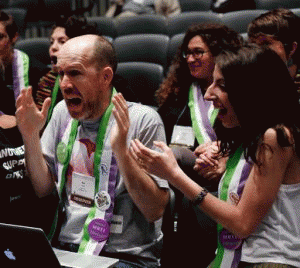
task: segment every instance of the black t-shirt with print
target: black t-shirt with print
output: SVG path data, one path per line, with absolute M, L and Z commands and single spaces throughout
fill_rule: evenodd
M 40 199 L 35 194 L 30 180 L 25 171 L 25 156 L 24 147 L 21 135 L 17 127 L 6 129 L 0 128 L 0 179 L 1 183 L 0 190 L 0 222 L 39 227 L 48 232 L 52 222 L 52 214 L 56 206 L 54 199 L 44 198 Z

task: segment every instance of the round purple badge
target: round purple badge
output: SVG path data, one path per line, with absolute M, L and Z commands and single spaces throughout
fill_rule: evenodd
M 98 219 L 94 219 L 89 223 L 88 228 L 88 230 L 90 237 L 91 238 L 96 241 L 101 242 L 107 240 L 109 236 L 110 230 L 109 224 L 104 220 L 102 219 L 96 218 Z
M 242 239 L 241 239 L 237 237 L 236 236 L 225 229 L 224 229 L 220 232 L 219 237 L 219 239 L 221 243 L 224 247 L 225 248 L 230 250 L 234 250 L 239 248 L 242 244 Z

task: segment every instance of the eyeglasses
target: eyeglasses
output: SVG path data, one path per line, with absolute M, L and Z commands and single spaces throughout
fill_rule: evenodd
M 5 38 L 9 36 L 8 35 L 3 33 L 0 33 L 0 41 Z
M 192 55 L 194 59 L 201 59 L 205 53 L 207 53 L 210 51 L 205 51 L 197 49 L 192 51 L 189 50 L 185 51 L 184 50 L 182 54 L 183 58 L 187 59 L 188 57 Z

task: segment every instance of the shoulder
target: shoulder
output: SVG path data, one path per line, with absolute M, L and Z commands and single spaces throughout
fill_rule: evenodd
M 138 121 L 143 120 L 147 120 L 161 122 L 161 120 L 160 116 L 157 111 L 153 108 L 149 106 L 137 103 L 131 102 L 127 102 L 128 104 L 129 115 L 131 120 L 136 120 Z
M 263 136 L 263 143 L 275 148 L 278 147 L 278 149 L 281 148 L 283 149 L 287 147 L 293 147 L 287 145 L 293 145 L 294 143 L 294 141 L 292 133 L 290 129 L 284 126 L 278 126 L 275 128 L 271 128 L 267 129 Z M 281 143 L 285 145 L 280 145 L 278 141 L 281 140 L 281 139 L 286 141 Z
M 274 128 L 270 128 L 264 133 L 263 138 L 263 142 L 269 144 L 269 145 L 273 145 L 276 146 L 277 144 L 277 133 L 275 129 Z
M 281 129 L 284 131 L 287 138 L 287 143 L 286 141 L 285 145 L 279 144 L 278 139 L 279 141 L 278 133 L 276 129 L 272 128 L 267 129 L 263 136 L 261 144 L 259 144 L 258 151 L 258 159 L 262 164 L 266 162 L 267 161 L 279 161 L 278 164 L 284 162 L 288 162 L 295 153 L 291 131 L 288 128 L 284 127 Z
M 161 141 L 166 142 L 165 130 L 163 122 L 160 116 L 157 111 L 153 108 L 142 104 L 133 103 L 128 101 L 128 106 L 130 125 L 129 131 L 127 136 L 129 140 L 134 139 L 138 139 L 147 147 L 153 149 L 155 148 L 153 142 L 156 141 Z
M 160 116 L 157 111 L 153 108 L 145 105 L 133 103 L 128 103 L 129 114 L 130 122 L 130 128 L 129 137 L 133 138 L 137 138 L 145 144 L 146 140 L 148 142 L 154 140 L 160 140 L 165 141 L 165 131 L 163 122 Z

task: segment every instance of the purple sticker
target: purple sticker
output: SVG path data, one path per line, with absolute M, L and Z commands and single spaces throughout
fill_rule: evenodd
M 242 244 L 242 239 L 239 238 L 235 236 L 235 235 L 224 229 L 220 232 L 219 237 L 219 239 L 221 243 L 224 247 L 225 248 L 230 250 L 234 250 L 239 248 Z
M 91 238 L 96 241 L 101 242 L 107 240 L 109 236 L 110 231 L 109 224 L 104 220 L 97 218 L 98 219 L 94 219 L 89 223 L 88 227 L 88 231 Z

